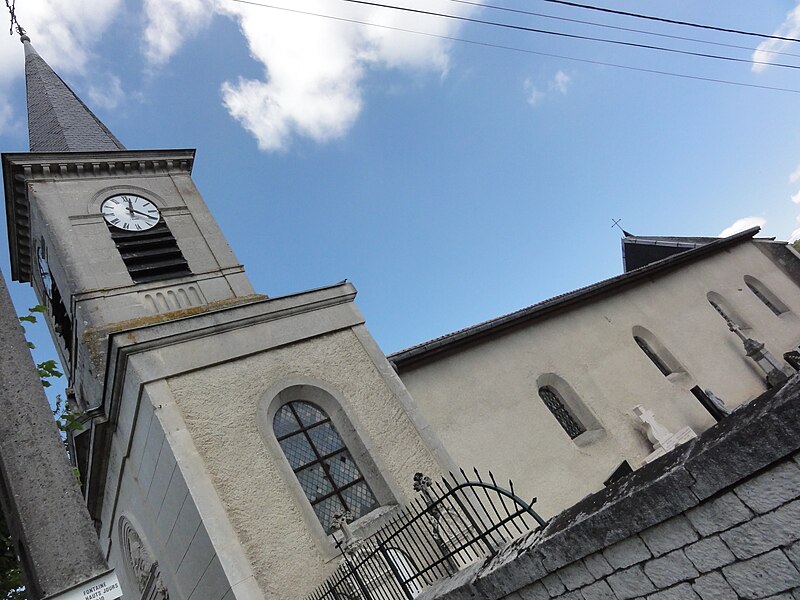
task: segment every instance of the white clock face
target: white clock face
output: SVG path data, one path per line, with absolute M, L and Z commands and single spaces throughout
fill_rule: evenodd
M 101 209 L 103 216 L 108 223 L 116 228 L 128 231 L 144 231 L 153 227 L 160 221 L 160 215 L 156 206 L 150 201 L 142 197 L 130 194 L 112 196 L 102 202 Z

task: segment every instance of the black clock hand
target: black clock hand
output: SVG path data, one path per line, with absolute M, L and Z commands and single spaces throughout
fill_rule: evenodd
M 132 202 L 130 198 L 126 197 L 126 198 L 128 205 L 128 209 L 131 214 L 132 214 L 135 212 L 133 208 L 132 207 Z
M 147 214 L 134 209 L 131 209 L 131 212 L 137 214 L 141 215 L 147 218 L 155 218 L 153 215 Z

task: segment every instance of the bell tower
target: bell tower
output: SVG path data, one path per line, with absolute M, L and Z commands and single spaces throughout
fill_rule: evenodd
M 366 535 L 392 517 L 411 496 L 414 472 L 438 474 L 455 468 L 369 332 L 355 303 L 356 288 L 345 282 L 275 298 L 256 294 L 191 178 L 195 150 L 128 150 L 36 52 L 24 34 L 30 152 L 2 154 L 2 162 L 13 279 L 31 284 L 48 311 L 47 321 L 67 375 L 72 408 L 82 414 L 83 429 L 72 436 L 71 458 L 79 470 L 83 493 L 109 564 L 116 567 L 126 598 L 218 600 L 304 597 L 335 568 L 338 554 L 332 537 L 334 516 L 349 513 L 355 535 Z
M 23 35 L 31 153 L 3 155 L 9 235 L 11 242 L 12 276 L 19 281 L 32 283 L 41 301 L 51 310 L 51 324 L 63 365 L 72 379 L 79 377 L 81 358 L 77 341 L 85 332 L 114 324 L 251 296 L 253 289 L 191 179 L 194 150 L 128 151 L 36 52 L 27 37 Z M 150 208 L 151 213 L 133 212 L 132 200 Z

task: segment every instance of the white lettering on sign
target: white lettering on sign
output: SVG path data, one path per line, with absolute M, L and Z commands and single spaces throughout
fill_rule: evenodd
M 117 577 L 113 571 L 92 579 L 59 594 L 51 596 L 49 600 L 116 600 L 122 596 L 122 592 Z

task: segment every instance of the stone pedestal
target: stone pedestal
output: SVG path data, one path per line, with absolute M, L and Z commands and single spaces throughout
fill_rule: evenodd
M 647 464 L 666 454 L 678 446 L 698 436 L 689 426 L 680 429 L 676 434 L 671 432 L 657 421 L 653 412 L 641 405 L 636 405 L 633 410 L 636 417 L 642 422 L 646 434 L 649 440 L 653 445 L 653 452 L 642 461 L 642 465 Z

